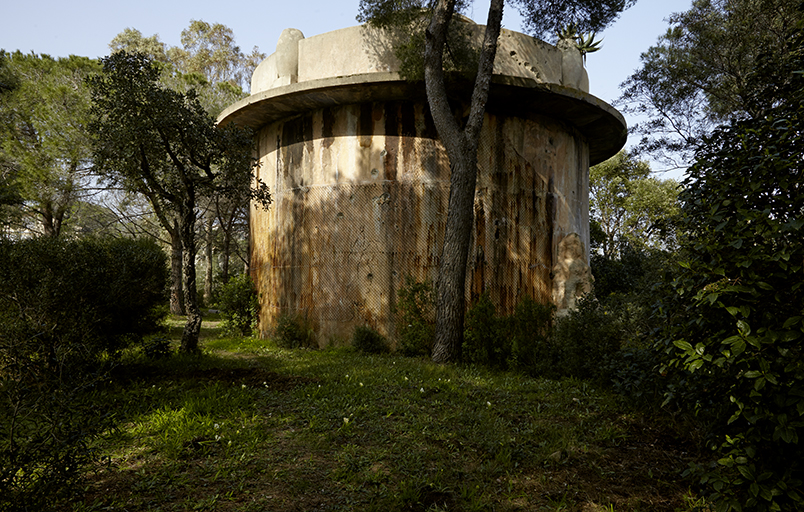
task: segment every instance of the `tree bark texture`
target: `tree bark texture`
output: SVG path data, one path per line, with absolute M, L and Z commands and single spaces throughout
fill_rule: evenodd
M 501 24 L 504 0 L 492 0 L 491 4 L 467 120 L 462 130 L 452 112 L 446 90 L 443 66 L 443 53 L 450 23 L 455 7 L 455 0 L 438 0 L 426 36 L 425 65 L 425 79 L 428 101 L 436 129 L 449 157 L 451 170 L 449 202 L 437 284 L 435 337 L 432 360 L 441 363 L 457 360 L 460 356 L 464 328 L 466 267 L 471 240 L 471 233 L 474 217 L 474 200 L 477 177 L 477 153 Z
M 205 257 L 206 269 L 204 287 L 204 302 L 208 308 L 212 301 L 213 284 L 214 276 L 214 265 L 213 252 L 214 236 L 213 232 L 214 218 L 213 212 L 208 211 L 205 221 Z
M 170 308 L 171 314 L 185 316 L 185 305 L 183 287 L 183 254 L 181 234 L 179 229 L 178 222 L 174 221 L 173 229 L 168 230 L 171 240 L 171 258 L 170 256 L 171 272 Z
M 46 237 L 53 238 L 58 238 L 60 234 L 66 212 L 66 206 L 56 204 L 55 206 L 53 201 L 48 200 L 43 202 L 42 207 L 36 211 L 40 214 L 43 231 L 43 233 Z
M 196 253 L 195 240 L 195 193 L 191 183 L 184 201 L 181 216 L 181 228 L 183 255 L 183 282 L 185 305 L 187 319 L 181 340 L 181 351 L 187 353 L 199 353 L 198 347 L 202 318 L 197 298 L 195 257 Z

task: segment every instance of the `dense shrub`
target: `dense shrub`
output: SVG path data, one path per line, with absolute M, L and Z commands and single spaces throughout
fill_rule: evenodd
M 624 332 L 622 318 L 603 307 L 593 294 L 589 294 L 578 302 L 578 307 L 557 322 L 555 333 L 555 346 L 557 351 L 556 366 L 561 375 L 606 380 L 609 376 L 604 374 L 604 370 L 610 366 L 608 362 L 617 354 L 624 342 Z
M 478 364 L 495 368 L 505 368 L 508 354 L 510 350 L 509 342 L 503 320 L 498 317 L 496 310 L 487 293 L 483 293 L 470 307 L 466 313 L 463 345 L 461 354 L 464 362 L 472 364 Z
M 95 360 L 102 352 L 111 355 L 161 328 L 161 322 L 167 312 L 165 306 L 167 274 L 166 255 L 153 241 L 123 239 L 66 241 L 42 238 L 34 240 L 0 243 L 0 332 L 5 340 L 36 340 L 24 345 L 28 357 L 49 363 L 68 358 Z
M 154 360 L 168 357 L 171 353 L 171 348 L 170 339 L 163 336 L 154 336 L 144 341 L 142 347 L 144 356 L 148 359 Z
M 85 469 L 100 457 L 88 446 L 91 439 L 113 424 L 113 418 L 108 409 L 99 405 L 100 388 L 105 380 L 101 373 L 84 373 L 78 378 L 74 376 L 63 380 L 37 381 L 16 380 L 6 375 L 0 385 L 0 464 L 0 511 L 33 511 L 58 509 L 55 505 L 79 492 Z
M 217 304 L 223 321 L 222 328 L 224 335 L 238 335 L 247 336 L 252 334 L 256 324 L 259 305 L 257 292 L 251 279 L 246 273 L 231 278 L 227 283 L 222 286 Z
M 509 324 L 510 350 L 507 356 L 507 366 L 512 369 L 520 370 L 533 375 L 550 375 L 551 371 L 555 366 L 555 358 L 556 348 L 553 333 L 555 307 L 551 304 L 541 304 L 529 297 L 524 297 L 516 306 L 514 314 L 508 320 Z
M 646 271 L 647 253 L 625 242 L 622 247 L 618 258 L 609 258 L 600 253 L 592 252 L 590 265 L 594 278 L 594 288 L 595 294 L 599 299 L 603 300 L 612 294 L 628 294 L 638 287 Z
M 396 309 L 397 319 L 397 330 L 399 338 L 398 351 L 407 356 L 427 356 L 431 354 L 435 331 L 433 286 L 429 281 L 421 282 L 416 282 L 408 275 L 404 286 L 398 290 Z
M 712 466 L 698 468 L 702 483 L 708 484 L 718 511 L 739 510 L 763 511 L 804 509 L 804 496 L 801 492 L 804 470 L 804 284 L 804 141 L 801 128 L 804 124 L 804 51 L 804 37 L 800 33 L 791 44 L 788 66 L 778 71 L 783 80 L 771 80 L 766 76 L 753 77 L 766 88 L 755 100 L 768 106 L 762 115 L 735 121 L 714 131 L 704 142 L 688 172 L 687 187 L 681 196 L 684 206 L 680 224 L 685 230 L 683 273 L 675 281 L 678 322 L 669 323 L 664 335 L 668 366 L 684 369 L 706 393 L 686 397 L 680 405 L 697 412 L 712 424 L 710 443 L 716 454 Z
M 279 347 L 292 349 L 303 348 L 314 348 L 317 346 L 314 331 L 308 320 L 302 317 L 284 314 L 278 317 L 274 330 L 274 334 L 273 339 Z
M 375 354 L 389 352 L 389 347 L 387 341 L 378 331 L 368 326 L 356 326 L 353 332 L 352 339 L 352 347 L 361 352 Z
M 503 369 L 514 369 L 533 375 L 547 375 L 553 370 L 557 353 L 551 339 L 554 307 L 537 303 L 528 296 L 517 304 L 514 314 L 507 317 L 499 317 L 488 295 L 484 293 L 467 311 L 462 354 L 464 362 Z
M 96 456 L 88 448 L 89 439 L 108 426 L 111 418 L 98 403 L 97 395 L 104 380 L 104 369 L 120 350 L 159 328 L 165 311 L 166 256 L 153 242 L 126 240 L 96 240 L 66 241 L 51 239 L 37 239 L 18 242 L 0 242 L 0 509 L 40 510 L 51 509 L 54 501 L 73 492 L 86 464 Z

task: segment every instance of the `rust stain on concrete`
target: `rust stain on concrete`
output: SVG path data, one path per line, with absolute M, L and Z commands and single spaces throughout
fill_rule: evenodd
M 289 31 L 284 44 L 257 69 L 252 80 L 252 95 L 227 109 L 218 121 L 242 123 L 255 129 L 260 178 L 271 188 L 275 203 L 267 210 L 251 207 L 252 273 L 261 295 L 260 330 L 266 336 L 280 314 L 306 316 L 322 343 L 348 339 L 355 325 L 370 325 L 393 338 L 397 293 L 408 275 L 417 281 L 436 280 L 447 209 L 450 167 L 430 115 L 422 84 L 403 82 L 383 34 L 359 26 L 305 39 L 299 31 Z M 481 137 L 472 247 L 468 260 L 466 292 L 470 301 L 487 292 L 501 313 L 510 313 L 524 296 L 570 308 L 576 291 L 583 289 L 589 249 L 588 167 L 616 153 L 625 142 L 625 123 L 614 109 L 565 80 L 564 52 L 527 36 L 504 30 L 499 44 L 512 50 L 499 52 Z M 540 63 L 538 70 L 514 59 L 514 53 Z

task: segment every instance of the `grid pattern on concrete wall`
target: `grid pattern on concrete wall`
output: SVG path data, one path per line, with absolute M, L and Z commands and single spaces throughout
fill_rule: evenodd
M 425 166 L 417 166 L 412 172 L 398 174 L 395 180 L 385 180 L 378 169 L 375 180 L 324 186 L 301 187 L 278 191 L 275 208 L 284 213 L 281 224 L 274 222 L 271 257 L 261 265 L 264 299 L 271 315 L 314 316 L 317 330 L 322 333 L 348 333 L 354 325 L 368 324 L 389 335 L 394 335 L 397 292 L 408 276 L 417 281 L 436 280 L 448 202 L 449 183 L 435 178 Z M 499 149 L 501 134 L 488 130 L 481 142 L 473 237 L 467 271 L 466 301 L 476 300 L 485 290 L 502 313 L 511 312 L 517 302 L 527 295 L 541 301 L 549 301 L 551 234 L 548 214 L 549 198 L 543 182 L 517 154 Z M 425 155 L 432 142 L 415 139 L 415 153 Z

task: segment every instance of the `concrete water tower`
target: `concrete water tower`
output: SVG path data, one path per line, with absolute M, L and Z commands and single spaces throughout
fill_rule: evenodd
M 401 80 L 388 36 L 364 25 L 306 38 L 295 28 L 283 31 L 275 52 L 259 65 L 252 77 L 251 95 L 220 114 L 220 124 L 237 123 L 255 129 L 260 179 L 270 187 L 275 202 L 269 210 L 251 207 L 251 272 L 261 295 L 260 330 L 264 336 L 281 314 L 300 315 L 312 322 L 321 344 L 349 337 L 353 325 L 368 324 L 393 337 L 397 293 L 408 275 L 417 280 L 436 279 L 447 208 L 450 169 L 429 113 L 423 84 Z M 578 51 L 569 45 L 559 48 L 523 34 L 502 29 L 480 146 L 473 239 L 467 274 L 467 298 L 471 300 L 486 290 L 500 312 L 510 312 L 523 296 L 554 303 L 560 310 L 572 307 L 576 298 L 589 289 L 589 167 L 614 155 L 626 142 L 625 120 L 614 108 L 588 93 L 588 80 Z M 470 86 L 456 84 L 453 91 L 458 109 Z M 472 25 L 479 38 L 484 28 Z

